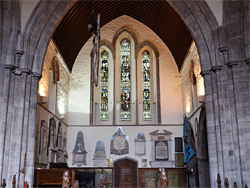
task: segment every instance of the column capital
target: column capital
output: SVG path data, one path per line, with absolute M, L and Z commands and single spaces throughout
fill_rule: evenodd
M 32 77 L 37 78 L 40 80 L 42 76 L 41 74 L 36 72 L 32 72 Z
M 221 65 L 215 65 L 217 66 L 213 66 L 211 70 L 214 72 L 221 71 L 223 66 Z
M 11 64 L 5 64 L 3 65 L 5 70 L 7 70 L 11 71 L 15 69 L 15 66 Z
M 202 75 L 203 78 L 206 74 L 207 75 L 211 74 L 211 71 L 209 70 L 204 70 L 203 72 L 202 70 L 200 74 Z
M 31 70 L 27 68 L 16 68 L 14 71 L 15 74 L 18 75 L 22 75 L 23 73 L 28 75 L 29 73 L 30 75 Z

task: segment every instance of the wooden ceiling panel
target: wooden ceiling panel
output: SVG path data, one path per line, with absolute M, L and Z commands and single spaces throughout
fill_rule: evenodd
M 184 59 L 192 41 L 192 37 L 188 29 L 180 17 L 171 7 L 166 1 L 140 1 L 136 0 L 124 1 L 125 0 L 93 1 L 87 0 L 85 1 L 79 1 L 69 10 L 55 31 L 52 38 L 60 51 L 70 71 L 71 71 L 76 58 L 81 49 L 91 36 L 91 34 L 88 30 L 88 24 L 93 23 L 90 13 L 94 8 L 96 15 L 101 13 L 101 27 L 116 18 L 123 15 L 127 15 L 141 22 L 147 26 L 158 35 L 170 50 L 180 71 Z

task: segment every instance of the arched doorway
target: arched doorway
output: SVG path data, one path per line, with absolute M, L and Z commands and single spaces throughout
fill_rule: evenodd
M 197 138 L 198 142 L 197 144 L 198 146 L 197 150 L 198 152 L 198 157 L 197 155 L 198 161 L 198 166 L 199 182 L 199 186 L 202 187 L 207 188 L 205 187 L 210 187 L 210 180 L 209 165 L 208 146 L 207 134 L 206 115 L 206 111 L 205 107 L 203 107 L 200 113 L 200 115 L 197 133 L 198 139 Z
M 138 172 L 137 164 L 138 166 L 137 161 L 134 160 L 129 158 L 124 158 L 114 161 L 114 187 L 121 188 L 128 188 L 137 187 L 137 170 Z

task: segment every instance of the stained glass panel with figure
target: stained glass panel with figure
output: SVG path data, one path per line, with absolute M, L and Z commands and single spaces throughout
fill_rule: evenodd
M 150 81 L 150 55 L 148 51 L 144 51 L 142 54 L 142 73 L 143 79 L 142 77 L 143 85 L 143 119 L 146 120 L 151 120 L 151 98 Z
M 104 50 L 101 54 L 101 61 L 100 78 L 100 98 L 100 120 L 103 121 L 107 121 L 108 119 L 108 88 L 109 70 L 109 65 L 108 60 L 109 56 L 108 52 Z
M 130 98 L 131 100 L 130 92 L 131 88 L 130 73 L 130 44 L 129 40 L 125 39 L 124 38 L 121 42 L 120 47 L 121 68 L 121 120 L 131 120 L 131 115 Z

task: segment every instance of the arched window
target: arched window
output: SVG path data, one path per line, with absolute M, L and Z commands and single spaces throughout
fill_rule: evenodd
M 159 85 L 157 72 L 159 59 L 159 55 L 158 51 L 154 45 L 148 41 L 144 41 L 138 45 L 138 42 L 135 34 L 128 29 L 123 29 L 114 36 L 112 44 L 104 41 L 100 48 L 99 77 L 98 85 L 97 87 L 93 85 L 93 103 L 92 112 L 93 114 L 92 119 L 93 125 L 150 125 L 159 123 L 159 117 L 160 112 L 159 105 Z
M 130 43 L 128 39 L 124 39 L 121 41 L 120 48 L 121 67 L 121 73 L 120 71 L 121 77 L 121 82 L 120 86 L 121 90 L 121 119 L 122 121 L 127 120 L 131 120 L 131 108 L 130 104 L 131 98 L 131 92 L 130 73 Z
M 93 117 L 92 121 L 93 125 L 111 125 L 113 124 L 113 120 L 114 102 L 113 104 L 114 96 L 113 92 L 114 82 L 113 84 L 114 78 L 114 69 L 113 56 L 112 49 L 105 44 L 101 44 L 101 46 L 99 52 L 99 78 L 97 87 L 93 85 Z
M 108 119 L 108 95 L 109 91 L 108 87 L 109 81 L 109 64 L 108 60 L 109 56 L 108 52 L 105 49 L 101 54 L 101 61 L 100 78 L 100 120 L 103 121 L 107 121 Z
M 150 60 L 149 56 L 151 55 L 149 53 L 146 49 L 142 54 L 142 74 L 143 98 L 143 120 L 151 120 L 151 97 L 150 80 Z

